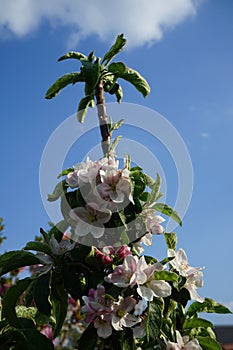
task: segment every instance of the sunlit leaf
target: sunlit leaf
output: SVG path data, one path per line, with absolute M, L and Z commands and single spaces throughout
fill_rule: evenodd
M 110 49 L 105 55 L 102 62 L 105 62 L 107 64 L 120 52 L 122 51 L 126 43 L 126 39 L 124 38 L 124 34 L 120 34 L 122 35 L 118 35 L 114 44 Z
M 146 80 L 140 75 L 140 73 L 133 69 L 125 66 L 125 64 L 121 62 L 117 62 L 109 65 L 108 70 L 112 73 L 118 78 L 121 78 L 129 82 L 133 85 L 134 85 L 137 90 L 142 93 L 142 94 L 145 98 L 150 92 L 150 87 Z
M 156 339 L 159 336 L 162 324 L 163 316 L 163 314 L 164 302 L 162 298 L 154 298 L 154 301 L 149 303 L 147 314 L 146 323 L 146 332 L 147 342 L 152 341 Z
M 77 116 L 79 122 L 82 123 L 84 122 L 85 117 L 87 113 L 88 106 L 92 103 L 93 99 L 93 95 L 88 95 L 86 96 L 80 100 L 78 107 L 78 111 Z
M 60 61 L 68 59 L 75 59 L 79 60 L 82 59 L 86 59 L 87 61 L 88 57 L 87 56 L 79 52 L 71 51 L 67 53 L 59 58 L 58 57 L 58 61 Z
M 192 316 L 202 312 L 208 313 L 212 313 L 225 314 L 232 313 L 227 307 L 221 304 L 220 304 L 214 300 L 206 297 L 203 303 L 197 302 L 197 301 L 192 303 L 189 307 L 187 311 L 187 315 L 191 317 Z
M 176 233 L 172 232 L 170 233 L 165 233 L 164 235 L 166 242 L 167 247 L 168 249 L 172 249 L 174 250 L 176 249 L 177 241 L 177 237 Z
M 183 325 L 183 329 L 189 329 L 201 327 L 206 328 L 210 327 L 212 328 L 214 327 L 212 323 L 210 321 L 200 318 L 193 317 L 193 318 L 186 319 Z
M 58 95 L 61 90 L 65 87 L 70 84 L 74 84 L 78 82 L 83 82 L 84 80 L 82 76 L 79 72 L 73 72 L 64 75 L 57 79 L 54 84 L 53 83 L 47 91 L 45 97 L 47 99 L 51 99 Z
M 170 217 L 174 220 L 181 226 L 182 226 L 182 222 L 177 212 L 171 208 L 171 207 L 166 204 L 162 203 L 157 203 L 153 205 L 152 208 Z
M 174 282 L 178 280 L 179 278 L 179 277 L 176 273 L 168 271 L 157 271 L 154 275 L 155 279 L 158 280 L 162 280 Z
M 82 66 L 83 64 L 82 71 L 83 76 L 85 83 L 91 88 L 89 89 L 94 89 L 96 86 L 100 78 L 100 67 L 99 62 L 98 60 L 93 63 L 87 60 L 82 60 Z
M 198 337 L 197 340 L 198 340 L 200 345 L 203 350 L 222 350 L 222 348 L 220 344 L 215 340 L 209 337 Z

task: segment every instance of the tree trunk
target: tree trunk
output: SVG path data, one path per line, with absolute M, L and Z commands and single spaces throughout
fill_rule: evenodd
M 101 144 L 104 156 L 105 155 L 109 154 L 111 141 L 111 136 L 109 132 L 108 123 L 108 118 L 106 112 L 106 104 L 105 100 L 103 84 L 102 80 L 100 80 L 97 85 L 96 88 L 95 92 L 96 102 L 98 114 L 100 129 L 102 139 Z

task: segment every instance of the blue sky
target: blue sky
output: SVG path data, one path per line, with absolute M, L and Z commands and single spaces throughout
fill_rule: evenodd
M 51 102 L 44 99 L 45 91 L 58 76 L 79 69 L 79 65 L 74 61 L 56 63 L 56 59 L 69 50 L 73 50 L 88 53 L 94 48 L 101 57 L 109 47 L 117 34 L 124 32 L 128 42 L 127 49 L 117 58 L 141 73 L 151 85 L 151 93 L 145 100 L 130 86 L 124 83 L 124 101 L 145 106 L 162 114 L 176 129 L 182 137 L 188 149 L 192 161 L 194 174 L 194 185 L 192 199 L 186 215 L 183 220 L 183 228 L 178 230 L 179 247 L 185 248 L 192 266 L 204 266 L 204 286 L 200 291 L 200 295 L 210 297 L 233 308 L 232 249 L 233 245 L 232 214 L 232 186 L 233 168 L 231 158 L 233 146 L 233 47 L 232 43 L 233 27 L 233 4 L 231 0 L 175 1 L 150 1 L 141 8 L 140 2 L 127 0 L 104 6 L 105 2 L 100 0 L 98 10 L 92 1 L 81 5 L 79 1 L 36 2 L 30 1 L 7 2 L 0 0 L 0 43 L 1 63 L 0 67 L 1 85 L 0 105 L 1 113 L 1 132 L 0 143 L 1 161 L 0 184 L 0 214 L 6 222 L 5 233 L 8 237 L 2 248 L 3 250 L 20 249 L 38 233 L 41 226 L 46 228 L 49 219 L 41 200 L 39 184 L 39 169 L 42 153 L 50 136 L 60 123 L 76 111 L 78 100 L 82 95 L 82 87 L 67 88 Z M 159 144 L 155 144 L 153 152 L 163 166 L 167 185 L 167 202 L 172 205 L 177 191 L 177 179 L 174 174 L 174 164 L 163 151 Z M 162 237 L 155 237 L 154 245 L 147 252 L 160 257 L 166 253 Z M 70 166 L 83 158 L 82 148 L 73 148 L 67 158 Z M 232 323 L 232 316 L 209 316 L 216 324 Z M 137 139 L 143 137 L 136 133 L 132 136 L 129 129 L 122 129 L 126 136 L 146 144 L 147 140 Z

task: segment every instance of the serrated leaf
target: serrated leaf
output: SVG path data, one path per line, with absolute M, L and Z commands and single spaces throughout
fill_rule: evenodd
M 181 226 L 182 226 L 182 222 L 177 212 L 171 208 L 171 207 L 166 204 L 162 203 L 157 203 L 153 205 L 152 208 L 170 217 L 174 220 Z
M 108 70 L 109 71 L 114 74 L 117 78 L 121 78 L 129 82 L 140 92 L 141 92 L 144 97 L 146 97 L 150 92 L 150 87 L 146 80 L 140 75 L 140 73 L 133 69 L 128 67 L 122 62 L 117 62 L 109 65 Z
M 149 303 L 147 314 L 146 323 L 146 334 L 147 342 L 149 342 L 155 340 L 160 334 L 162 323 L 163 314 L 164 302 L 162 298 L 154 298 L 154 301 Z
M 35 265 L 40 263 L 39 259 L 33 254 L 29 252 L 27 252 L 23 250 L 20 250 L 16 251 L 11 251 L 0 255 L 0 276 L 1 276 L 13 270 L 26 266 Z
M 124 38 L 124 34 L 120 34 L 122 35 L 118 35 L 114 44 L 105 55 L 102 62 L 103 62 L 104 64 L 105 60 L 107 65 L 118 53 L 122 51 L 126 43 L 126 39 Z
M 78 82 L 83 82 L 84 80 L 80 72 L 73 72 L 64 75 L 57 79 L 54 84 L 51 85 L 47 91 L 45 97 L 47 99 L 51 99 L 58 95 L 63 88 L 70 84 L 74 84 Z
M 66 193 L 66 189 L 68 186 L 66 182 L 66 180 L 63 180 L 61 181 L 56 185 L 52 194 L 48 194 L 48 201 L 51 202 L 55 201 L 60 197 Z
M 178 281 L 179 277 L 176 273 L 168 271 L 159 271 L 155 272 L 154 276 L 156 280 L 161 280 L 174 282 Z
M 199 343 L 203 350 L 222 350 L 222 348 L 220 344 L 215 340 L 209 337 L 198 337 L 197 339 Z
M 212 323 L 210 321 L 200 318 L 193 317 L 193 318 L 186 319 L 183 325 L 183 329 L 189 329 L 201 327 L 206 328 L 211 327 L 209 328 L 213 328 L 214 327 Z
M 18 328 L 20 328 L 19 320 L 18 320 L 15 309 L 18 299 L 21 295 L 28 287 L 32 281 L 32 279 L 28 277 L 26 278 L 18 281 L 8 289 L 4 297 L 3 313 L 5 317 L 11 326 Z
M 93 99 L 93 95 L 88 95 L 86 96 L 80 100 L 78 107 L 77 117 L 79 122 L 82 123 L 84 122 L 85 117 L 87 113 L 88 106 L 89 106 Z
M 167 249 L 171 249 L 176 250 L 177 241 L 177 237 L 176 233 L 172 232 L 170 233 L 165 233 L 164 235 L 167 247 L 169 248 Z
M 75 59 L 79 60 L 82 59 L 86 59 L 87 61 L 88 57 L 87 56 L 79 52 L 71 51 L 67 53 L 59 58 L 58 57 L 58 61 L 60 61 L 68 59 Z
M 203 312 L 208 313 L 212 313 L 225 314 L 232 313 L 228 308 L 223 305 L 218 303 L 212 299 L 206 297 L 203 303 L 197 302 L 193 302 L 189 307 L 187 311 L 187 315 L 190 317 L 199 313 Z
M 22 249 L 27 250 L 32 250 L 40 252 L 44 252 L 46 254 L 51 254 L 51 251 L 48 245 L 45 243 L 37 241 L 31 241 L 33 242 L 28 242 L 24 248 Z
M 46 274 L 42 274 L 37 280 L 34 290 L 34 300 L 38 311 L 46 315 L 46 316 L 50 316 L 52 307 L 50 301 L 49 302 L 50 288 L 50 273 Z

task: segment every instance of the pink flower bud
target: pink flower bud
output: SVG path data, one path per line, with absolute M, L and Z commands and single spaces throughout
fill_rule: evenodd
M 128 245 L 124 245 L 120 247 L 117 252 L 117 256 L 122 259 L 124 259 L 127 255 L 131 254 L 131 250 L 130 247 L 126 246 Z

